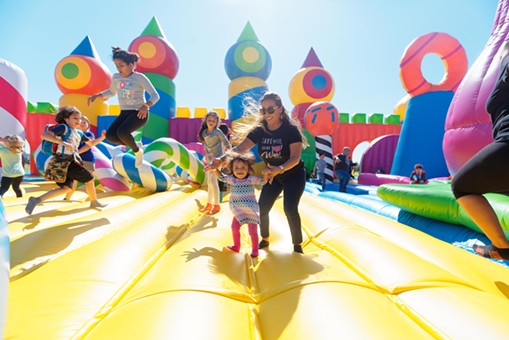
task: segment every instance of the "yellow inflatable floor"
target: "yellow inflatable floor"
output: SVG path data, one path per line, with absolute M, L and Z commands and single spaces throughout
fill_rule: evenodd
M 54 187 L 52 183 L 25 183 L 26 196 L 17 199 L 9 191 L 4 198 L 11 240 L 11 278 L 9 287 L 5 339 L 222 339 L 470 339 L 482 337 L 488 339 L 507 339 L 509 335 L 509 272 L 506 268 L 443 242 L 401 224 L 348 205 L 304 194 L 300 208 L 305 236 L 304 255 L 293 253 L 289 230 L 280 198 L 271 213 L 271 245 L 254 260 L 249 255 L 249 238 L 244 226 L 242 237 L 243 247 L 240 253 L 230 252 L 225 246 L 231 244 L 230 222 L 232 217 L 227 203 L 223 203 L 221 213 L 211 217 L 197 212 L 206 201 L 206 191 L 176 184 L 168 192 L 152 194 L 141 188 L 129 193 L 100 193 L 99 198 L 110 205 L 101 210 L 89 209 L 85 193 L 77 192 L 71 201 L 50 200 L 38 206 L 30 217 L 23 211 L 27 199 Z

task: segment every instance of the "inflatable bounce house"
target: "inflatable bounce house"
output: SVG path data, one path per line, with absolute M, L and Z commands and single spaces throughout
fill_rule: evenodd
M 154 17 L 129 48 L 140 55 L 139 69 L 154 83 L 162 99 L 150 109 L 150 122 L 134 137 L 144 144 L 145 159 L 141 168 L 136 168 L 131 150 L 103 142 L 93 149 L 97 159 L 95 176 L 99 198 L 109 206 L 91 210 L 84 190 L 77 190 L 71 200 L 50 200 L 38 205 L 31 216 L 24 211 L 28 197 L 38 196 L 57 186 L 37 176 L 49 159 L 39 151 L 40 134 L 46 123 L 53 123 L 56 104 L 27 102 L 28 81 L 23 71 L 10 62 L 0 59 L 0 91 L 10 96 L 0 96 L 1 131 L 4 135 L 16 131 L 31 145 L 30 176 L 24 182 L 22 199 L 7 191 L 0 203 L 0 329 L 6 339 L 429 339 L 507 338 L 509 331 L 509 271 L 503 263 L 487 260 L 455 245 L 422 226 L 442 224 L 476 233 L 476 240 L 487 242 L 454 202 L 447 180 L 437 180 L 421 186 L 385 184 L 364 195 L 315 191 L 309 183 L 300 203 L 304 254 L 294 253 L 282 199 L 277 200 L 270 216 L 271 232 L 270 248 L 261 250 L 258 258 L 249 257 L 249 235 L 242 229 L 242 250 L 237 254 L 225 248 L 232 240 L 227 196 L 220 212 L 213 217 L 199 212 L 208 196 L 201 186 L 204 180 L 203 149 L 195 137 L 206 108 L 189 108 L 176 106 L 175 83 L 180 58 Z M 467 73 L 464 51 L 455 39 L 444 33 L 433 33 L 417 38 L 403 54 L 400 76 L 408 93 L 392 115 L 340 112 L 341 103 L 333 104 L 334 82 L 312 49 L 290 83 L 293 117 L 300 120 L 311 145 L 304 155 L 308 169 L 315 163 L 317 149 L 334 156 L 345 146 L 355 147 L 366 140 L 370 145 L 360 165 L 367 175 L 381 168 L 389 176 L 404 176 L 415 161 L 424 163 L 432 178 L 453 175 L 476 150 L 489 142 L 489 118 L 482 107 L 497 75 L 497 52 L 507 37 L 509 0 L 500 0 L 492 33 L 484 51 Z M 111 76 L 88 36 L 55 66 L 55 79 L 62 94 L 58 105 L 75 105 L 90 119 L 94 133 L 105 129 L 119 112 L 119 107 L 96 101 L 89 109 L 85 98 L 109 85 Z M 249 22 L 225 56 L 224 68 L 230 79 L 228 109 L 216 109 L 232 128 L 245 119 L 241 106 L 246 97 L 257 99 L 270 88 L 265 82 L 273 67 L 270 56 Z M 426 52 L 441 55 L 447 70 L 444 80 L 436 85 L 428 83 L 416 67 Z M 414 158 L 408 149 L 420 147 L 414 139 L 419 123 L 430 127 L 426 137 L 428 148 Z M 495 194 L 489 197 L 504 220 L 509 203 L 505 197 Z M 412 227 L 418 219 L 422 228 Z M 456 240 L 467 241 L 457 233 Z

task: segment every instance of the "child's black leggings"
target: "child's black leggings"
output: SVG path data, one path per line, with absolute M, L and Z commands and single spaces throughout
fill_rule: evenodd
M 131 133 L 135 131 L 146 124 L 148 117 L 141 119 L 137 117 L 138 111 L 136 110 L 122 110 L 120 114 L 113 122 L 108 129 L 106 134 L 106 138 L 111 142 L 118 144 L 125 145 L 129 147 L 136 153 L 139 149 Z
M 486 146 L 482 149 L 463 165 L 458 172 L 453 178 L 451 185 L 454 196 L 457 198 L 470 194 L 498 193 L 509 194 L 509 176 L 508 172 L 509 166 L 509 141 L 497 141 Z
M 298 206 L 305 187 L 306 177 L 304 168 L 299 166 L 299 168 L 291 170 L 275 177 L 272 184 L 265 184 L 262 189 L 259 199 L 260 215 L 260 229 L 262 238 L 269 238 L 269 213 L 280 193 L 284 190 L 283 205 L 290 229 L 292 237 L 292 241 L 294 245 L 300 245 L 303 239 L 302 235 L 301 222 Z
M 3 196 L 5 192 L 7 192 L 10 187 L 11 183 L 13 188 L 13 189 L 16 194 L 16 197 L 22 197 L 22 192 L 20 188 L 20 185 L 23 179 L 23 176 L 20 176 L 16 177 L 2 177 L 1 180 L 0 192 L 0 196 Z

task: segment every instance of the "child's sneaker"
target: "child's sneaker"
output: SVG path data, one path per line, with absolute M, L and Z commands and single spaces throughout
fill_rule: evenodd
M 240 247 L 238 246 L 228 246 L 226 247 L 232 251 L 237 252 L 241 251 L 240 250 Z
M 135 167 L 138 168 L 143 164 L 143 144 L 140 142 L 138 142 L 136 143 L 139 149 L 139 151 L 137 152 L 135 152 L 136 161 L 135 163 Z
M 95 201 L 91 201 L 90 206 L 90 208 L 103 208 L 107 206 L 109 204 L 105 203 L 102 203 L 97 200 L 93 200 Z
M 40 198 L 32 197 L 30 197 L 27 204 L 25 208 L 25 210 L 27 214 L 31 215 L 36 205 L 40 203 Z
M 211 210 L 206 214 L 211 215 L 213 215 L 219 212 L 220 210 L 220 205 L 214 205 Z
M 213 206 L 209 203 L 208 202 L 205 206 L 198 210 L 201 212 L 207 212 L 211 210 Z

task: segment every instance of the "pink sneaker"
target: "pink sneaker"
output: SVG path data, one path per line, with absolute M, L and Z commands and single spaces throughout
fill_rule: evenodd
M 238 253 L 240 251 L 240 247 L 236 246 L 227 246 L 228 250 L 229 248 L 230 250 Z

